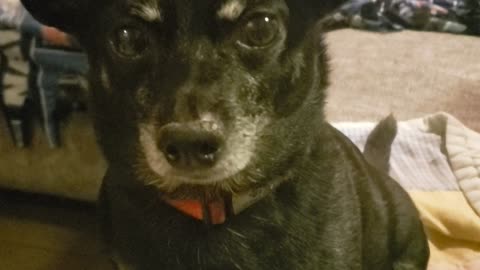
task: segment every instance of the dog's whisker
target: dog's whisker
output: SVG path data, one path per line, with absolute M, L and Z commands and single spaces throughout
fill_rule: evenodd
M 239 242 L 239 244 L 243 247 L 248 250 L 250 249 L 250 246 L 249 246 L 243 242 Z
M 222 242 L 222 246 L 225 252 L 228 256 L 231 256 L 232 255 L 229 248 L 227 244 L 223 243 Z
M 201 257 L 200 253 L 200 249 L 201 248 L 197 247 L 197 261 L 199 266 L 202 267 Z
M 231 228 L 227 228 L 228 231 L 232 234 L 241 238 L 246 239 L 248 238 L 246 236 Z
M 267 221 L 267 219 L 266 219 L 256 215 L 253 215 L 252 217 L 258 220 L 266 222 L 264 221 Z
M 243 269 L 239 264 L 232 260 L 232 262 L 237 269 L 239 270 L 243 270 Z
M 258 181 L 256 177 L 248 176 L 247 175 L 247 179 L 252 183 L 258 183 Z
M 144 184 L 147 186 L 155 186 L 159 184 L 160 182 L 159 180 L 155 179 L 156 180 L 148 181 Z

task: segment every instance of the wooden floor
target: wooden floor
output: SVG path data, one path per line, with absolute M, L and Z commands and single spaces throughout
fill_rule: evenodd
M 101 243 L 97 227 L 95 210 L 93 206 L 70 201 L 25 194 L 0 190 L 0 268 L 7 270 L 112 270 L 104 253 L 104 248 Z

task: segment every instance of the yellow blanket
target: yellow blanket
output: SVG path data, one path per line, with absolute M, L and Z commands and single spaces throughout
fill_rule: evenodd
M 473 211 L 462 192 L 458 191 L 420 192 L 409 192 L 419 210 L 428 235 L 431 252 L 431 256 L 429 270 L 456 269 L 461 269 L 476 270 L 480 269 L 480 217 Z
M 453 117 L 445 114 L 428 117 L 425 121 L 427 127 L 436 122 L 438 126 L 443 126 L 442 135 L 447 157 L 452 171 L 458 184 L 459 189 L 448 191 L 409 191 L 421 214 L 422 219 L 429 237 L 431 252 L 430 269 L 434 270 L 449 269 L 461 269 L 476 270 L 480 269 L 480 211 L 480 135 L 468 129 Z

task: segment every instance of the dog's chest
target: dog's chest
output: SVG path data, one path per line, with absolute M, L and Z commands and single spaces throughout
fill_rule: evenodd
M 180 270 L 187 269 L 230 270 L 238 269 L 251 270 L 266 269 L 291 270 L 295 269 L 316 270 L 322 264 L 333 267 L 324 269 L 334 269 L 338 263 L 350 263 L 350 259 L 359 256 L 358 254 L 339 254 L 344 251 L 355 252 L 362 248 L 340 249 L 338 245 L 359 243 L 352 231 L 351 227 L 357 227 L 354 211 L 340 219 L 320 213 L 327 209 L 318 208 L 325 203 L 314 199 L 315 188 L 306 186 L 312 191 L 298 201 L 292 197 L 292 193 L 296 188 L 294 184 L 279 188 L 275 196 L 268 196 L 224 224 L 207 227 L 200 221 L 190 218 L 162 202 L 154 205 L 139 203 L 130 196 L 116 196 L 112 201 L 115 207 L 112 211 L 114 238 L 114 245 L 123 259 L 132 258 L 131 265 L 139 265 L 135 270 L 165 269 Z M 338 228 L 348 226 L 341 230 L 348 233 L 337 234 Z M 339 223 L 326 222 L 335 218 Z M 355 209 L 350 205 L 347 209 Z M 328 212 L 333 213 L 332 208 Z

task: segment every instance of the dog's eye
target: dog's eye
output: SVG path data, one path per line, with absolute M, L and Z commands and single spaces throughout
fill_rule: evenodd
M 263 14 L 254 17 L 247 21 L 244 25 L 242 31 L 242 35 L 238 42 L 242 45 L 247 46 L 253 48 L 260 48 L 265 47 L 271 44 L 276 38 L 278 34 L 279 30 L 278 24 L 277 20 L 273 17 L 268 15 Z
M 148 48 L 149 44 L 149 40 L 146 33 L 139 28 L 131 27 L 122 27 L 115 31 L 111 40 L 112 45 L 116 53 L 123 57 L 130 58 L 137 58 L 143 55 Z

